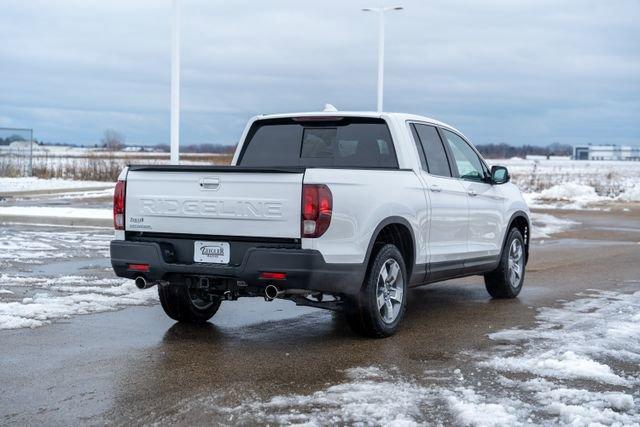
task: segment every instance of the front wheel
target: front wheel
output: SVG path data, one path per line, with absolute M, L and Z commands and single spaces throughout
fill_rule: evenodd
M 502 252 L 500 262 L 497 268 L 484 276 L 486 289 L 493 298 L 514 298 L 520 293 L 524 281 L 525 271 L 525 249 L 524 240 L 519 230 L 512 228 L 509 233 Z
M 174 284 L 164 285 L 159 285 L 158 290 L 160 302 L 166 314 L 173 319 L 180 322 L 193 323 L 203 323 L 209 320 L 219 309 L 221 301 L 218 297 L 202 294 L 196 289 L 188 287 L 188 283 L 178 285 Z
M 395 333 L 403 317 L 406 308 L 407 274 L 405 263 L 400 251 L 393 244 L 387 244 L 379 249 L 370 265 L 360 293 L 348 304 L 346 314 L 350 325 L 357 332 L 366 336 L 379 338 L 391 336 Z

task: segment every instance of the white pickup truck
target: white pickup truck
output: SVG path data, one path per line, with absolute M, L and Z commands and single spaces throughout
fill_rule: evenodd
M 507 168 L 488 165 L 464 136 L 453 127 L 426 117 L 405 114 L 334 111 L 257 116 L 248 123 L 230 166 L 130 166 L 121 172 L 114 195 L 115 240 L 111 242 L 111 263 L 118 276 L 134 279 L 140 288 L 158 285 L 161 304 L 169 317 L 184 322 L 206 322 L 216 313 L 222 301 L 247 296 L 289 299 L 297 304 L 343 311 L 354 330 L 367 336 L 382 337 L 395 333 L 406 309 L 408 288 L 462 276 L 482 275 L 489 294 L 497 299 L 517 297 L 523 284 L 531 228 L 529 211 L 517 187 L 510 183 Z

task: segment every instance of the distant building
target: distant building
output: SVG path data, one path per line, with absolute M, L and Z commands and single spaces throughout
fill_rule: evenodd
M 31 146 L 31 141 L 14 141 L 9 144 L 9 148 L 12 150 L 29 150 Z M 35 149 L 35 144 L 34 147 Z
M 525 158 L 527 160 L 571 160 L 572 156 L 568 156 L 548 155 L 526 155 Z
M 640 161 L 640 146 L 629 146 L 607 145 L 581 145 L 573 147 L 573 160 L 593 160 Z
M 122 151 L 129 152 L 141 152 L 145 151 L 145 148 L 141 146 L 127 146 L 123 148 Z

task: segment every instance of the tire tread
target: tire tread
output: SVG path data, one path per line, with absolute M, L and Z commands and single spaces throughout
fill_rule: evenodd
M 496 299 L 511 299 L 517 297 L 521 290 L 523 285 L 525 273 L 525 269 L 523 269 L 520 285 L 517 289 L 512 287 L 509 281 L 508 274 L 508 249 L 511 245 L 511 242 L 516 238 L 520 240 L 524 248 L 524 242 L 521 232 L 516 228 L 512 228 L 509 233 L 502 251 L 498 267 L 493 271 L 484 275 L 485 286 L 489 294 Z
M 348 301 L 346 316 L 348 322 L 353 331 L 361 335 L 373 338 L 384 338 L 393 335 L 396 331 L 404 315 L 406 309 L 407 291 L 407 284 L 408 280 L 405 263 L 401 253 L 395 245 L 391 244 L 376 247 L 372 260 L 368 268 L 360 293 L 355 297 Z M 389 258 L 393 258 L 399 263 L 404 281 L 403 303 L 399 314 L 395 321 L 390 325 L 385 323 L 381 320 L 376 301 L 376 285 L 378 277 L 377 274 L 383 263 Z
M 219 299 L 210 307 L 206 309 L 200 309 L 194 306 L 188 293 L 188 288 L 186 284 L 170 284 L 168 285 L 162 285 L 158 286 L 158 292 L 161 305 L 166 314 L 174 320 L 187 323 L 205 323 L 217 312 L 221 303 Z

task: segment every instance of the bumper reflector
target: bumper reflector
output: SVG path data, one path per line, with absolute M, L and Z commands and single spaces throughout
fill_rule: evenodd
M 143 272 L 149 272 L 150 268 L 149 264 L 128 264 L 127 269 L 129 270 Z
M 260 279 L 273 280 L 285 280 L 287 275 L 285 274 L 287 273 L 275 272 L 261 272 L 260 275 Z

